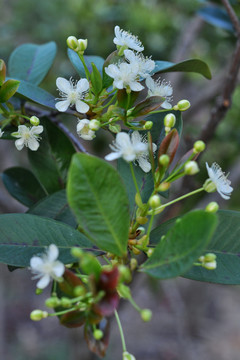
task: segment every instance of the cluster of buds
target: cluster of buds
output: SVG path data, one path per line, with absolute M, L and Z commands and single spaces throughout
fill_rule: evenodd
M 208 270 L 215 270 L 217 266 L 216 255 L 213 253 L 208 253 L 203 256 L 199 257 L 199 259 L 198 259 L 201 266 Z
M 69 36 L 66 41 L 69 48 L 73 50 L 79 54 L 79 55 L 83 55 L 85 50 L 87 49 L 87 45 L 88 41 L 87 39 L 78 39 L 74 36 Z

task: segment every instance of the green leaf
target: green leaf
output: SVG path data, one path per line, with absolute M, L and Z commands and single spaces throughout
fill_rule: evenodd
M 72 64 L 77 72 L 80 76 L 81 78 L 85 78 L 86 76 L 85 72 L 84 67 L 79 57 L 76 52 L 71 49 L 68 49 L 68 56 Z M 102 73 L 102 68 L 104 63 L 104 59 L 102 57 L 98 56 L 94 56 L 88 55 L 90 56 L 84 56 L 85 63 L 90 73 L 91 71 L 92 73 L 92 67 L 91 63 L 93 62 L 98 70 L 99 70 L 100 74 Z
M 1 58 L 0 61 L 0 86 L 4 83 L 6 76 L 6 67 L 5 63 Z
M 41 45 L 31 44 L 25 44 L 21 45 L 14 50 L 11 55 L 9 60 L 8 65 L 9 76 L 14 78 L 21 79 L 36 85 L 40 84 L 48 72 L 54 60 L 56 53 L 57 48 L 55 42 L 49 42 Z
M 217 214 L 219 218 L 218 226 L 211 241 L 208 245 L 206 251 L 207 252 L 215 253 L 217 256 L 217 266 L 216 270 L 207 270 L 201 267 L 193 267 L 183 276 L 195 280 L 224 284 L 240 284 L 240 212 L 234 211 L 220 210 Z
M 102 79 L 101 74 L 94 63 L 91 63 L 92 69 L 93 70 L 90 76 L 91 76 L 91 81 L 93 86 L 94 92 L 97 95 L 101 92 L 102 88 Z
M 158 109 L 165 100 L 163 97 L 157 96 L 152 96 L 137 104 L 133 110 L 132 111 L 130 116 L 133 116 L 134 118 L 148 114 L 148 113 L 157 109 Z
M 2 179 L 5 186 L 9 193 L 16 199 L 20 202 L 28 207 L 32 206 L 34 204 L 46 196 L 46 192 L 44 190 L 41 185 L 31 171 L 20 167 L 13 167 L 4 171 L 2 175 Z
M 205 78 L 210 79 L 212 78 L 210 69 L 209 68 L 207 64 L 203 61 L 199 59 L 189 59 L 176 64 L 175 64 L 171 62 L 161 61 L 155 61 L 156 66 L 155 67 L 152 73 L 152 75 L 157 73 L 157 74 L 161 73 L 170 72 L 192 72 L 200 74 L 204 76 Z
M 41 135 L 42 137 L 38 151 L 34 152 L 30 150 L 28 152 L 28 157 L 34 173 L 48 194 L 52 193 L 65 188 L 68 170 L 71 160 L 72 155 L 76 152 L 72 144 L 65 134 L 56 126 L 49 119 L 45 118 L 40 121 L 44 128 L 44 131 Z
M 198 210 L 187 214 L 177 220 L 172 229 L 168 232 L 164 238 L 160 239 L 158 244 L 155 249 L 153 255 L 146 261 L 142 267 L 142 270 L 152 276 L 161 279 L 165 279 L 175 277 L 184 274 L 192 265 L 195 260 L 203 253 L 213 234 L 217 224 L 217 218 L 215 214 L 204 212 L 206 211 Z
M 78 222 L 86 236 L 101 249 L 105 250 L 120 256 L 126 253 L 127 247 L 129 224 L 128 202 L 125 189 L 117 172 L 113 167 L 101 159 L 84 154 L 74 154 L 70 168 L 67 187 L 68 202 L 75 215 Z
M 16 92 L 19 87 L 20 82 L 18 80 L 10 79 L 3 83 L 3 84 L 0 89 L 0 103 L 4 103 L 8 101 Z
M 209 6 L 201 9 L 196 13 L 201 17 L 208 23 L 214 26 L 219 27 L 230 32 L 235 33 L 235 31 L 229 16 L 225 10 L 220 8 L 217 6 Z
M 29 262 L 32 256 L 41 254 L 45 249 L 45 247 L 51 244 L 55 244 L 59 247 L 60 253 L 59 259 L 66 264 L 74 261 L 73 257 L 70 254 L 71 247 L 75 246 L 79 246 L 82 248 L 89 249 L 92 247 L 88 239 L 81 233 L 69 226 L 53 220 L 29 214 L 6 214 L 0 216 L 1 239 L 0 240 L 0 262 L 13 266 L 25 267 L 29 266 Z
M 67 202 L 66 194 L 66 190 L 61 190 L 48 196 L 41 200 L 35 205 L 29 209 L 28 213 L 40 216 L 51 218 L 60 221 L 69 225 L 74 228 L 78 227 L 76 221 L 71 211 Z

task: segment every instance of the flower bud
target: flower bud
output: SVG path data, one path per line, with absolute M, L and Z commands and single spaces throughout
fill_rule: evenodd
M 100 329 L 95 329 L 93 333 L 94 338 L 97 340 L 103 339 L 102 338 L 104 334 L 103 333 Z
M 152 128 L 153 124 L 153 122 L 151 121 L 146 121 L 143 127 L 145 130 L 150 130 Z
M 218 211 L 219 210 L 219 206 L 217 202 L 211 202 L 206 206 L 205 211 L 212 213 L 214 213 Z
M 43 289 L 36 288 L 35 293 L 37 295 L 38 295 L 42 294 L 43 290 Z
M 75 51 L 78 51 L 79 47 L 78 39 L 74 36 L 69 36 L 66 41 L 67 42 L 67 46 L 71 49 Z
M 119 284 L 117 288 L 119 294 L 122 298 L 126 299 L 130 299 L 132 298 L 131 293 L 131 291 L 129 287 L 123 284 Z
M 170 188 L 171 184 L 172 183 L 164 182 L 162 184 L 161 183 L 157 189 L 157 191 L 162 192 L 166 191 Z
M 124 351 L 123 354 L 123 360 L 136 360 L 136 358 L 131 354 L 126 351 Z
M 146 224 L 148 222 L 148 218 L 146 217 L 138 216 L 136 219 L 137 222 L 142 225 Z
M 197 163 L 194 161 L 189 161 L 185 164 L 184 169 L 184 171 L 186 175 L 194 175 L 199 172 L 199 168 Z
M 170 161 L 170 157 L 166 154 L 164 154 L 160 156 L 159 159 L 159 164 L 165 167 L 166 167 L 168 166 Z
M 204 151 L 206 146 L 204 142 L 200 140 L 199 140 L 195 142 L 193 148 L 193 152 L 195 153 L 199 153 L 203 151 Z
M 99 130 L 100 126 L 100 122 L 98 120 L 94 119 L 90 121 L 89 124 L 89 129 L 95 131 Z
M 216 184 L 210 179 L 207 179 L 203 185 L 204 190 L 209 193 L 214 192 L 217 190 Z
M 88 40 L 86 39 L 78 39 L 77 42 L 78 40 L 79 49 L 82 53 L 83 55 L 83 53 L 87 48 Z
M 74 257 L 78 258 L 82 258 L 82 257 L 84 253 L 82 249 L 77 247 L 73 247 L 71 250 L 71 255 Z
M 150 197 L 149 201 L 149 205 L 150 205 L 152 209 L 155 209 L 161 205 L 161 200 L 159 195 L 154 195 Z
M 39 310 L 35 310 L 31 312 L 30 316 L 31 320 L 35 321 L 39 321 L 43 319 L 44 318 L 48 317 L 48 313 L 45 311 Z
M 138 236 L 139 235 L 144 235 L 144 234 L 146 230 L 144 227 L 138 227 L 137 230 L 137 232 L 139 232 Z
M 137 259 L 133 258 L 130 260 L 130 267 L 131 271 L 133 271 L 137 268 L 138 264 Z
M 66 297 L 62 297 L 60 300 L 60 303 L 62 307 L 67 308 L 71 307 L 72 305 L 72 303 L 70 299 Z
M 167 114 L 164 118 L 164 123 L 165 127 L 169 127 L 170 128 L 174 127 L 174 126 L 176 122 L 176 116 L 172 113 Z
M 147 256 L 150 257 L 151 257 L 154 251 L 154 249 L 153 248 L 149 248 L 147 251 Z
M 33 115 L 30 119 L 30 123 L 34 126 L 38 126 L 40 123 L 40 121 L 38 117 L 34 116 Z
M 55 297 L 51 297 L 47 299 L 46 298 L 45 304 L 47 307 L 54 308 L 60 305 L 60 301 L 57 297 L 53 296 Z
M 144 322 L 149 322 L 151 320 L 152 316 L 152 311 L 149 309 L 143 309 L 141 312 L 141 317 Z
M 216 256 L 214 253 L 207 253 L 206 255 L 205 253 L 204 260 L 206 262 L 210 262 L 215 261 L 217 257 Z
M 215 270 L 217 266 L 217 262 L 215 261 L 211 261 L 213 262 L 209 262 L 203 263 L 202 267 L 203 266 L 205 269 L 210 270 Z
M 74 295 L 78 297 L 79 296 L 81 296 L 85 294 L 86 292 L 85 288 L 83 286 L 79 285 L 75 287 L 74 290 Z
M 184 99 L 185 100 L 180 100 L 174 108 L 175 109 L 181 111 L 185 111 L 190 108 L 191 105 L 189 101 Z
M 132 278 L 130 270 L 127 266 L 121 265 L 119 265 L 118 268 L 120 275 L 120 281 L 126 282 L 130 282 Z

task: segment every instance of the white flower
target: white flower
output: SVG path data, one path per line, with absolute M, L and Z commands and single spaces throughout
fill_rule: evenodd
M 86 103 L 82 101 L 84 98 L 89 89 L 89 83 L 86 78 L 80 79 L 74 86 L 74 83 L 71 78 L 69 81 L 61 77 L 57 77 L 56 84 L 59 90 L 61 98 L 55 105 L 56 109 L 61 112 L 65 112 L 68 108 L 69 107 L 75 105 L 76 109 L 79 113 L 84 113 L 88 112 L 89 108 L 89 107 Z
M 134 357 L 135 356 L 126 351 L 124 351 L 123 354 L 123 360 L 136 360 L 136 358 Z
M 91 130 L 89 127 L 90 121 L 87 119 L 82 119 L 81 121 L 80 119 L 77 125 L 77 132 L 79 136 L 85 140 L 92 140 L 95 136 L 95 131 Z
M 161 82 L 159 78 L 157 81 L 154 81 L 149 75 L 146 80 L 146 84 L 148 88 L 148 95 L 151 96 L 160 96 L 165 98 L 165 101 L 160 106 L 166 109 L 171 109 L 172 107 L 171 103 L 170 102 L 172 99 L 172 95 L 173 91 L 172 87 L 170 83 L 166 83 L 164 80 L 162 81 Z
M 130 88 L 133 91 L 140 91 L 145 88 L 138 82 L 139 75 L 138 77 L 138 68 L 135 67 L 130 64 L 123 62 L 116 65 L 115 64 L 111 64 L 107 67 L 105 69 L 106 74 L 114 79 L 113 84 L 114 87 L 120 89 L 126 88 Z
M 57 245 L 51 244 L 46 251 L 41 257 L 37 256 L 33 256 L 30 261 L 30 269 L 35 275 L 33 279 L 41 278 L 37 283 L 37 287 L 40 289 L 47 287 L 52 277 L 55 281 L 59 281 L 65 270 L 64 264 L 56 259 L 58 258 L 59 252 Z
M 134 51 L 128 50 L 124 50 L 124 53 L 125 57 L 130 64 L 134 67 L 138 68 L 138 74 L 143 78 L 144 78 L 148 77 L 150 73 L 154 70 L 155 66 L 155 62 L 149 58 L 145 57 L 140 53 L 141 54 L 132 52 Z
M 0 139 L 4 133 L 5 132 L 1 130 L 1 127 L 0 130 Z
M 39 146 L 39 141 L 40 137 L 39 136 L 43 131 L 43 126 L 41 125 L 36 126 L 28 127 L 24 125 L 19 125 L 18 127 L 18 131 L 11 134 L 13 136 L 19 138 L 19 139 L 15 141 L 15 145 L 18 151 L 22 150 L 24 146 L 29 147 L 30 150 L 34 151 L 38 150 Z
M 206 165 L 209 177 L 216 187 L 216 189 L 221 196 L 222 198 L 226 199 L 226 200 L 230 198 L 231 193 L 234 189 L 230 186 L 231 182 L 231 181 L 227 179 L 227 177 L 219 165 L 215 162 L 214 162 L 211 167 L 209 167 L 207 162 Z
M 146 140 L 142 137 L 138 131 L 134 131 L 131 136 L 124 132 L 120 132 L 116 135 L 116 139 L 110 147 L 114 151 L 106 156 L 105 157 L 106 160 L 111 161 L 122 157 L 125 161 L 129 162 L 133 161 L 137 162 L 144 172 L 149 172 L 151 168 L 151 164 L 149 162 L 149 158 L 148 145 Z M 153 143 L 153 152 L 156 152 L 157 146 Z
M 113 41 L 114 43 L 115 44 L 119 46 L 125 46 L 126 48 L 130 48 L 136 51 L 140 52 L 144 50 L 144 48 L 142 45 L 141 41 L 135 36 L 128 32 L 121 29 L 120 28 L 119 26 L 115 26 L 114 30 L 115 34 L 115 37 Z

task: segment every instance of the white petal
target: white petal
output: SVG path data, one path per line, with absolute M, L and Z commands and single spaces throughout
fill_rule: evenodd
M 41 134 L 43 131 L 43 126 L 41 125 L 37 125 L 39 126 L 34 126 L 32 127 L 30 132 L 32 133 L 30 134 Z
M 105 156 L 105 159 L 108 161 L 112 161 L 117 159 L 121 157 L 122 155 L 122 153 L 120 152 L 113 152 Z
M 76 106 L 76 110 L 80 113 L 84 113 L 83 114 L 88 112 L 89 108 L 89 105 L 80 100 L 77 100 L 75 106 Z
M 135 92 L 143 90 L 144 88 L 141 84 L 135 81 L 133 81 L 129 83 L 129 85 L 132 91 L 137 91 Z
M 39 147 L 39 143 L 36 139 L 32 138 L 29 138 L 28 142 L 28 146 L 30 150 L 35 151 L 37 151 Z
M 57 258 L 59 254 L 59 252 L 58 248 L 55 244 L 51 244 L 48 249 L 47 252 L 48 261 L 51 262 L 55 261 Z
M 47 274 L 45 275 L 38 281 L 36 285 L 38 287 L 36 288 L 43 289 L 48 286 L 49 283 L 51 279 L 49 275 Z
M 53 265 L 53 271 L 56 276 L 56 277 L 60 277 L 64 274 L 65 270 L 65 268 L 64 264 L 59 261 L 56 261 Z
M 15 145 L 17 149 L 18 151 L 19 149 L 19 151 L 23 149 L 24 145 L 24 140 L 25 139 L 21 138 L 15 141 Z
M 124 85 L 123 86 L 123 81 L 121 80 L 114 80 L 113 85 L 115 88 L 119 89 L 123 89 Z
M 122 156 L 125 161 L 130 162 L 134 161 L 136 159 L 136 155 L 135 152 L 126 152 L 128 153 L 123 153 L 123 154 Z
M 39 269 L 39 265 L 40 267 L 43 263 L 43 262 L 42 258 L 35 256 L 33 256 L 30 260 L 30 266 L 33 270 L 37 270 Z
M 149 90 L 153 90 L 154 86 L 154 80 L 149 76 L 147 77 L 145 82 L 147 87 L 148 87 Z
M 67 94 L 72 90 L 72 86 L 71 82 L 65 79 L 66 78 L 58 77 L 56 81 L 56 84 L 59 90 L 64 93 Z
M 151 170 L 151 166 L 150 162 L 143 157 L 139 157 L 138 160 L 139 165 L 142 169 L 143 171 L 147 173 Z
M 77 84 L 77 92 L 78 92 L 82 93 L 88 91 L 89 89 L 89 83 L 87 79 L 85 78 L 81 79 L 80 79 Z
M 162 108 L 167 109 L 171 109 L 172 107 L 171 103 L 169 103 L 166 99 L 161 105 Z
M 68 108 L 70 105 L 71 101 L 68 99 L 66 100 L 62 100 L 56 103 L 55 106 L 57 110 L 61 112 L 65 112 Z

